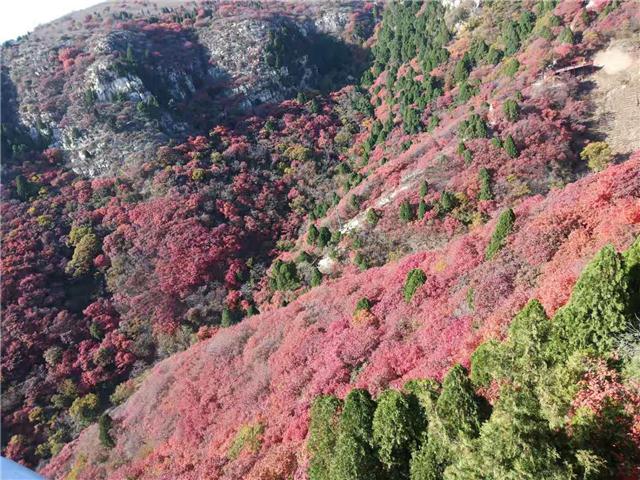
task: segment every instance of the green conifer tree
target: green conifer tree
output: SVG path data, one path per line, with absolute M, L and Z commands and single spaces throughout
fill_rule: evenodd
M 376 406 L 370 395 L 366 390 L 354 389 L 345 398 L 339 426 L 339 433 L 336 441 L 334 457 L 331 468 L 331 480 L 375 480 L 381 478 L 381 466 L 374 449 L 371 444 L 373 418 Z
M 309 476 L 309 480 L 331 480 L 331 466 L 334 458 L 336 442 L 338 434 L 339 416 L 342 401 L 331 395 L 324 395 L 315 398 L 311 408 L 309 430 L 308 450 L 310 455 Z

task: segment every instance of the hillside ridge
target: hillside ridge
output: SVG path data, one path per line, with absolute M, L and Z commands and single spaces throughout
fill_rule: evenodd
M 362 478 L 453 479 L 482 478 L 485 471 L 526 472 L 523 478 L 635 478 L 640 457 L 637 326 L 639 305 L 637 255 L 640 226 L 640 159 L 633 105 L 638 86 L 640 13 L 633 1 L 265 2 L 224 0 L 197 2 L 113 2 L 64 17 L 3 46 L 2 69 L 2 398 L 3 453 L 53 479 L 357 479 Z M 539 464 L 489 452 L 491 442 L 522 445 Z M 502 348 L 529 348 L 535 366 L 529 376 Z M 468 413 L 459 425 L 450 416 L 452 402 Z M 533 330 L 517 333 L 523 321 Z

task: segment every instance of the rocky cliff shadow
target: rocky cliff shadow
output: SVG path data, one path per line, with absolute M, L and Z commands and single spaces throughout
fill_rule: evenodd
M 287 67 L 289 84 L 302 83 L 309 88 L 317 89 L 324 93 L 337 90 L 359 79 L 368 64 L 369 52 L 358 45 L 350 44 L 329 34 L 316 30 L 312 30 L 304 34 L 300 27 L 287 17 L 281 16 L 274 16 L 272 20 L 278 26 L 270 32 L 268 43 L 265 48 L 267 62 L 271 67 L 278 68 Z M 309 78 L 305 79 L 305 69 L 311 69 L 314 74 Z
M 46 142 L 35 140 L 30 136 L 28 130 L 18 122 L 18 112 L 17 108 L 18 96 L 16 86 L 9 76 L 7 68 L 3 64 L 0 74 L 0 89 L 1 93 L 0 118 L 0 148 L 2 163 L 2 167 L 15 163 L 15 162 L 20 155 L 31 150 L 39 150 L 46 147 Z M 7 171 L 4 167 L 1 171 L 2 179 L 2 183 L 6 182 Z

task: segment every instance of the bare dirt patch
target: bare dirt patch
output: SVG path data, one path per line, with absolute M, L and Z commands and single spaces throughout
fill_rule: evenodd
M 594 58 L 594 64 L 603 67 L 591 77 L 595 84 L 592 96 L 595 106 L 596 131 L 601 134 L 611 147 L 614 153 L 621 154 L 628 154 L 640 148 L 640 41 L 631 42 L 626 41 L 611 44 L 608 48 L 597 53 Z

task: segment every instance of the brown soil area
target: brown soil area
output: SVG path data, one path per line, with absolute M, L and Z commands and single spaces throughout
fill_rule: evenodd
M 601 133 L 614 152 L 620 154 L 628 154 L 640 148 L 640 42 L 632 42 L 626 41 L 613 43 L 608 48 L 597 53 L 594 58 L 594 63 L 602 68 L 593 75 L 592 79 L 596 85 L 592 93 L 592 97 L 596 107 L 595 112 L 596 130 Z

